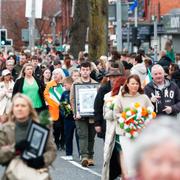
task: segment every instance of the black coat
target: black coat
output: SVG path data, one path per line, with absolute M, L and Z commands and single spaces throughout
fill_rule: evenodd
M 100 87 L 96 96 L 94 104 L 94 114 L 95 122 L 95 126 L 101 126 L 102 130 L 102 133 L 99 133 L 98 136 L 102 138 L 105 138 L 105 121 L 103 117 L 103 111 L 104 99 L 104 95 L 111 91 L 111 85 L 109 81 L 108 83 Z
M 158 64 L 165 68 L 168 68 L 169 66 L 172 62 L 170 58 L 166 56 L 163 56 L 158 62 Z
M 161 90 L 160 91 L 156 85 L 155 85 L 153 81 L 147 84 L 144 89 L 145 94 L 150 98 L 153 96 L 151 95 L 156 95 L 160 96 L 159 100 L 158 101 L 157 106 L 156 108 L 156 104 L 153 104 L 155 108 L 156 113 L 159 114 L 167 114 L 162 110 L 167 106 L 171 106 L 172 108 L 172 113 L 169 115 L 177 115 L 180 111 L 180 91 L 177 85 L 173 82 L 166 79 L 166 83 L 164 88 Z
M 22 93 L 23 89 L 24 79 L 24 77 L 20 77 L 22 78 L 17 79 L 14 85 L 12 96 L 13 97 L 16 93 L 20 92 L 18 93 Z M 46 107 L 44 99 L 44 94 L 43 96 L 44 90 L 45 89 L 42 83 L 36 78 L 35 79 L 38 85 L 39 89 L 39 90 L 38 92 L 42 102 L 43 106 L 44 109 Z
M 180 70 L 175 72 L 172 74 L 172 81 L 174 81 L 178 86 L 180 89 Z

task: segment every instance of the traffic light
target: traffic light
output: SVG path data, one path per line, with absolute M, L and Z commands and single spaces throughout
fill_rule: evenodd
M 138 31 L 137 27 L 133 27 L 132 30 L 132 42 L 133 44 L 136 43 L 137 39 Z
M 4 31 L 2 30 L 0 34 L 1 34 L 0 38 L 1 36 L 1 45 L 5 45 L 6 39 L 6 31 Z
M 138 28 L 137 27 L 133 27 L 132 30 L 132 42 L 133 46 L 135 46 L 139 47 L 141 45 L 141 41 L 138 34 Z
M 11 39 L 7 39 L 7 30 L 5 29 L 0 29 L 0 46 L 12 46 L 12 40 Z

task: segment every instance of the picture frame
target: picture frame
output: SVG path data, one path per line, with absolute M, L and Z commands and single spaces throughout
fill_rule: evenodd
M 97 94 L 98 88 L 99 88 L 99 84 L 97 83 L 90 83 L 86 84 L 74 84 L 74 106 L 75 104 L 74 111 L 76 115 L 78 112 L 81 117 L 85 117 L 94 116 L 94 101 Z
M 28 146 L 24 151 L 22 155 L 22 158 L 27 160 L 29 159 L 38 157 L 43 155 L 44 150 L 46 145 L 49 134 L 49 129 L 44 126 L 41 125 L 35 122 L 32 122 L 30 126 L 27 134 L 27 138 Z

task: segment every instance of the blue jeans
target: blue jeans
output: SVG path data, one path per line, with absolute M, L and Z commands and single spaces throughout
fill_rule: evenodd
M 73 139 L 74 131 L 76 127 L 75 125 L 75 121 L 71 119 L 64 119 L 64 133 L 65 137 L 66 151 L 66 155 L 68 156 L 72 155 L 73 151 Z M 79 152 L 79 144 L 77 134 L 76 132 L 76 138 L 78 150 Z

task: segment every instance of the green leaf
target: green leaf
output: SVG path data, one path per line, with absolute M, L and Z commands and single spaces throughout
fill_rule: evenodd
M 39 119 L 40 123 L 41 124 L 45 126 L 49 125 L 50 123 L 51 125 L 51 121 L 49 117 L 49 113 L 48 110 L 44 110 L 46 111 L 42 111 L 39 115 Z

